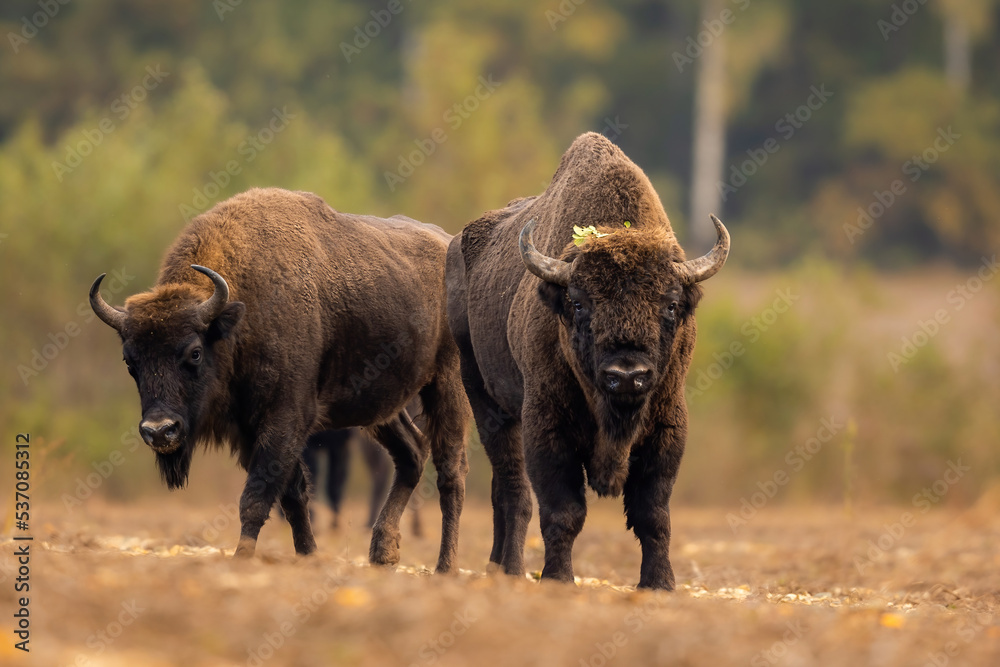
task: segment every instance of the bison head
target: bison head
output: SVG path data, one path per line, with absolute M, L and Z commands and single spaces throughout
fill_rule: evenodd
M 192 284 L 163 284 L 149 292 L 131 297 L 123 308 L 112 307 L 103 300 L 99 290 L 104 274 L 97 278 L 90 290 L 90 303 L 96 315 L 119 333 L 123 344 L 123 358 L 140 394 L 142 415 L 139 427 L 142 438 L 154 452 L 162 478 L 172 490 L 186 484 L 195 442 L 204 435 L 204 416 L 212 397 L 226 390 L 222 385 L 227 365 L 231 367 L 231 351 L 223 342 L 231 336 L 245 311 L 244 303 L 229 301 L 229 286 L 220 275 L 204 266 L 191 265 L 194 269 L 208 276 L 214 285 L 214 293 L 206 301 Z
M 560 259 L 544 256 L 532 244 L 533 219 L 527 223 L 520 234 L 520 251 L 526 268 L 541 279 L 540 297 L 559 318 L 561 351 L 583 389 L 600 428 L 587 475 L 591 485 L 601 494 L 617 495 L 624 485 L 631 449 L 649 412 L 649 399 L 663 383 L 670 382 L 680 392 L 687 361 L 683 354 L 675 354 L 679 334 L 702 296 L 698 283 L 714 275 L 725 263 L 729 249 L 729 234 L 721 222 L 713 217 L 719 239 L 711 251 L 698 259 L 683 261 L 680 248 L 673 236 L 658 228 L 598 229 L 609 234 L 589 236 L 580 246 L 569 246 Z

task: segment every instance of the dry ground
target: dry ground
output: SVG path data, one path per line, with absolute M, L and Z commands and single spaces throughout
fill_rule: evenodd
M 636 541 L 625 531 L 618 503 L 595 500 L 575 552 L 577 587 L 484 575 L 491 537 L 488 506 L 471 500 L 463 517 L 458 576 L 431 576 L 425 566 L 435 563 L 438 513 L 429 505 L 423 511 L 426 538 L 414 539 L 405 528 L 401 566 L 396 572 L 366 566 L 367 536 L 360 502 L 347 508 L 348 525 L 333 533 L 325 508 L 317 515 L 319 554 L 296 559 L 287 526 L 274 516 L 265 528 L 255 560 L 240 563 L 229 559 L 239 528 L 228 516 L 233 506 L 194 506 L 175 497 L 117 506 L 93 498 L 70 515 L 58 503 L 35 509 L 31 569 L 31 654 L 12 650 L 11 616 L 15 603 L 10 569 L 15 543 L 2 541 L 0 604 L 4 620 L 0 664 L 67 665 L 509 665 L 911 665 L 1000 665 L 1000 523 L 995 506 L 917 514 L 911 527 L 894 527 L 908 507 L 867 510 L 849 519 L 839 507 L 798 510 L 766 507 L 735 535 L 724 518 L 730 509 L 675 508 L 673 559 L 679 590 L 671 594 L 635 591 L 639 554 Z M 526 555 L 530 570 L 540 569 L 542 554 L 535 517 Z M 865 552 L 881 539 L 886 553 Z

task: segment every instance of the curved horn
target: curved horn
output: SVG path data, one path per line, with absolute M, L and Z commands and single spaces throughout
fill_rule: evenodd
M 722 268 L 726 261 L 730 250 L 730 236 L 724 225 L 714 214 L 710 216 L 715 225 L 717 233 L 717 240 L 713 248 L 706 254 L 699 258 L 679 263 L 678 270 L 688 281 L 695 283 L 703 281 L 713 276 Z
M 192 268 L 202 273 L 210 278 L 214 285 L 214 292 L 212 296 L 197 307 L 198 312 L 201 320 L 206 325 L 212 322 L 222 311 L 228 302 L 229 296 L 229 288 L 227 282 L 216 272 L 203 266 L 197 265 L 191 265 Z
M 89 298 L 92 309 L 98 317 L 105 323 L 120 333 L 124 327 L 126 316 L 125 311 L 119 308 L 113 307 L 104 300 L 100 293 L 100 285 L 107 274 L 101 274 L 95 281 L 90 289 Z
M 528 270 L 536 276 L 548 282 L 560 285 L 564 287 L 568 286 L 571 268 L 571 263 L 544 255 L 537 250 L 533 244 L 532 235 L 536 222 L 534 218 L 527 222 L 519 235 L 519 247 L 523 263 Z

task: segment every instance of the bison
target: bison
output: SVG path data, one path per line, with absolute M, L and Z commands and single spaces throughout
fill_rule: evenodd
M 356 439 L 356 428 L 323 430 L 310 436 L 303 452 L 303 461 L 308 471 L 310 479 L 315 485 L 321 476 L 320 467 L 321 452 L 325 452 L 328 462 L 323 490 L 333 513 L 332 528 L 338 528 L 341 508 L 349 471 L 351 441 Z M 373 492 L 369 527 L 373 525 L 388 490 L 389 475 L 382 472 L 391 470 L 391 459 L 385 466 L 379 466 L 378 473 L 384 473 L 375 480 L 374 485 L 377 489 L 384 476 L 384 490 L 378 497 Z M 380 456 L 387 456 L 383 447 L 377 443 L 373 443 Z M 375 478 L 375 468 L 373 468 L 373 478 Z M 311 511 L 310 517 L 316 519 Z
M 101 275 L 90 289 L 90 302 L 96 315 L 120 334 L 126 366 L 137 384 L 141 402 L 140 434 L 153 451 L 162 478 L 171 490 L 185 486 L 194 450 L 200 444 L 228 445 L 248 475 L 240 502 L 241 533 L 235 556 L 253 556 L 259 532 L 277 500 L 291 525 L 296 553 L 309 554 L 316 549 L 308 515 L 308 477 L 301 455 L 309 435 L 325 429 L 363 426 L 390 451 L 397 474 L 373 531 L 369 556 L 372 564 L 396 564 L 399 559 L 399 520 L 430 453 L 437 468 L 443 531 L 437 570 L 453 568 L 467 469 L 463 432 L 470 414 L 461 383 L 458 351 L 447 326 L 444 266 L 449 236 L 437 227 L 399 216 L 387 219 L 336 212 L 315 194 L 274 189 L 253 189 L 221 203 L 190 221 L 166 254 L 153 289 L 129 298 L 123 308 L 109 306 L 100 295 Z M 413 423 L 404 407 L 417 395 L 425 409 L 426 437 Z
M 673 589 L 674 577 L 669 558 L 670 525 L 669 500 L 685 445 L 688 424 L 684 387 L 697 332 L 693 313 L 702 293 L 699 284 L 721 269 L 729 252 L 729 234 L 713 215 L 718 241 L 706 256 L 686 261 L 659 199 L 643 171 L 601 134 L 588 133 L 573 141 L 543 195 L 516 200 L 468 224 L 449 246 L 447 262 L 448 318 L 462 357 L 462 375 L 483 444 L 493 467 L 492 491 L 494 538 L 490 561 L 509 574 L 522 574 L 525 533 L 532 511 L 528 481 L 537 496 L 545 554 L 543 578 L 573 582 L 572 546 L 585 521 L 587 484 L 601 496 L 624 496 L 626 523 L 641 543 L 640 587 Z

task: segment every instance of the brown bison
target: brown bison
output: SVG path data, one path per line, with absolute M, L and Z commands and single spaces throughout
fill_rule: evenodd
M 154 453 L 163 480 L 172 489 L 185 486 L 193 452 L 198 443 L 227 444 L 249 474 L 240 502 L 241 535 L 236 556 L 252 556 L 260 530 L 277 500 L 291 524 L 296 552 L 304 555 L 316 550 L 307 508 L 308 479 L 301 455 L 309 435 L 324 429 L 363 426 L 391 452 L 397 473 L 373 532 L 369 559 L 376 564 L 393 564 L 399 561 L 399 519 L 431 453 L 437 470 L 443 525 L 438 571 L 453 568 L 467 465 L 463 438 L 469 410 L 461 385 L 458 351 L 447 327 L 444 267 L 448 235 L 436 227 L 399 216 L 387 219 L 336 212 L 315 194 L 274 189 L 254 189 L 231 198 L 192 220 L 165 255 L 155 287 L 128 299 L 123 309 L 110 306 L 101 298 L 99 277 L 89 292 L 94 312 L 121 335 L 125 362 L 139 389 L 142 414 L 139 431 Z M 427 436 L 415 427 L 404 407 L 418 394 L 425 409 Z
M 674 577 L 668 555 L 670 532 L 669 500 L 685 444 L 688 420 L 683 388 L 697 333 L 693 312 L 702 293 L 698 283 L 714 275 L 725 263 L 729 249 L 729 233 L 713 216 L 719 239 L 708 255 L 687 262 L 662 206 L 646 175 L 606 138 L 590 132 L 578 138 L 565 153 L 548 189 L 540 196 L 517 200 L 470 223 L 449 245 L 447 271 L 449 320 L 462 356 L 462 375 L 482 440 L 493 467 L 494 542 L 490 559 L 510 574 L 523 574 L 523 546 L 531 509 L 528 479 L 537 496 L 545 551 L 544 578 L 573 581 L 572 546 L 585 521 L 587 483 L 602 497 L 623 494 L 627 523 L 642 544 L 640 587 L 673 589 Z M 576 245 L 573 241 L 574 227 L 584 227 Z

